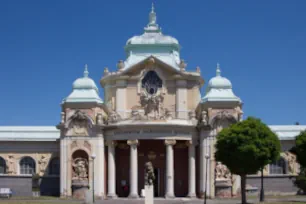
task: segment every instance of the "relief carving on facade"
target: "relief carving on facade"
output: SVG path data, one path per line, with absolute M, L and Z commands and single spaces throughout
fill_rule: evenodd
M 8 155 L 6 160 L 6 164 L 7 172 L 8 174 L 12 174 L 13 175 L 17 173 L 16 170 L 16 157 L 15 159 L 14 155 Z
M 49 160 L 50 159 L 46 156 L 48 155 L 41 155 L 39 161 L 38 159 L 39 169 L 39 174 L 42 176 L 45 172 L 46 171 Z
M 79 180 L 83 181 L 84 180 L 88 180 L 88 161 L 86 159 L 82 158 L 75 158 L 72 165 L 73 169 L 73 175 L 72 180 Z
M 110 124 L 115 123 L 120 121 L 121 119 L 120 115 L 116 112 L 115 111 L 111 111 L 108 116 L 108 119 L 107 117 L 106 123 Z
M 88 136 L 91 134 L 92 122 L 89 116 L 85 113 L 79 110 L 76 110 L 72 116 L 69 119 L 67 123 L 68 129 L 67 135 L 70 136 Z
M 147 118 L 148 119 L 152 120 L 165 119 L 165 111 L 163 107 L 163 104 L 164 98 L 160 93 L 152 94 L 153 95 L 146 93 L 148 92 L 143 91 L 140 95 L 140 103 L 144 110 L 144 114 Z
M 229 170 L 225 165 L 220 162 L 217 162 L 216 165 L 215 169 L 216 181 L 232 180 L 231 179 L 231 174 Z
M 281 157 L 283 157 L 287 163 L 288 169 L 288 174 L 295 175 L 297 175 L 299 170 L 299 165 L 296 158 L 296 155 L 288 151 L 281 153 Z
M 85 148 L 90 151 L 91 151 L 92 147 L 91 149 L 91 145 L 88 141 L 74 140 L 70 145 L 71 150 L 75 149 L 79 149 L 84 147 Z

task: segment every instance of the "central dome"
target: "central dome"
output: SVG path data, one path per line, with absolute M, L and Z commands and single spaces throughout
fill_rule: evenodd
M 154 33 L 149 33 L 145 32 L 144 34 L 139 36 L 135 36 L 131 38 L 127 41 L 126 45 L 131 45 L 150 44 L 156 44 L 163 45 L 161 44 L 170 45 L 177 45 L 178 47 L 179 43 L 178 40 L 173 37 L 164 35 L 160 32 Z

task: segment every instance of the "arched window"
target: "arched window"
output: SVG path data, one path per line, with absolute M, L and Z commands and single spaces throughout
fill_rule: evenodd
M 142 88 L 144 88 L 145 89 L 147 93 L 152 94 L 152 95 L 157 93 L 158 89 L 162 87 L 162 81 L 159 77 L 155 71 L 148 71 L 145 76 L 142 80 Z
M 49 168 L 49 175 L 59 175 L 60 173 L 60 162 L 59 158 L 54 158 L 50 161 Z
M 1 156 L 0 158 L 0 174 L 5 174 L 6 172 L 6 162 Z
M 286 163 L 284 159 L 282 158 L 279 159 L 279 160 L 275 162 L 270 164 L 269 167 L 269 174 L 286 174 Z
M 37 171 L 35 171 L 36 165 L 34 159 L 33 159 L 30 157 L 25 157 L 21 159 L 20 164 L 20 174 L 33 174 Z

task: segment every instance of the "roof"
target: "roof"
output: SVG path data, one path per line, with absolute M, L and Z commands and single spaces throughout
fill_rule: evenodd
M 301 131 L 305 131 L 306 129 L 306 125 L 270 125 L 269 128 L 278 136 L 280 140 L 291 140 L 295 139 L 296 136 L 300 134 Z
M 60 138 L 60 131 L 54 126 L 0 126 L 0 141 L 55 141 Z

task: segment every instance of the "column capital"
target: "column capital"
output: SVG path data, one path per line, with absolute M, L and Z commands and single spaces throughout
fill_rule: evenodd
M 176 140 L 172 139 L 166 139 L 165 141 L 165 145 L 168 145 L 166 146 L 171 145 L 172 145 L 172 146 L 176 144 Z
M 105 145 L 106 143 L 106 147 L 107 146 L 115 147 L 117 145 L 117 141 L 113 140 L 110 140 L 106 141 Z
M 135 140 L 127 140 L 127 144 L 131 146 L 137 146 L 139 143 L 137 139 Z

